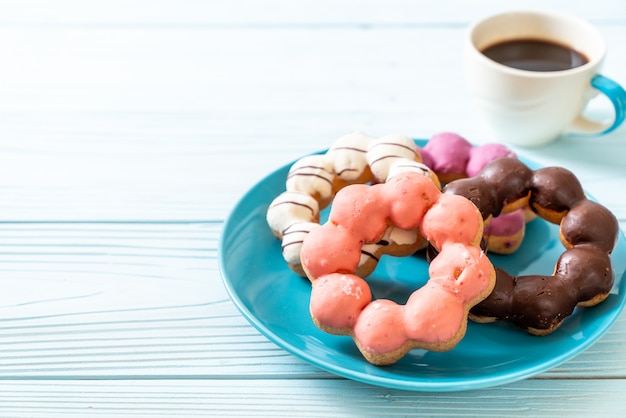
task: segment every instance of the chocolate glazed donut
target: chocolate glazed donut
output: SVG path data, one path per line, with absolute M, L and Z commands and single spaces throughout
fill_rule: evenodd
M 489 163 L 476 177 L 457 180 L 446 185 L 442 192 L 465 196 L 475 204 L 486 221 L 492 217 L 511 210 L 527 202 L 534 212 L 549 222 L 560 225 L 560 238 L 566 249 L 559 258 L 551 276 L 538 275 L 514 276 L 500 268 L 496 268 L 496 285 L 492 293 L 484 301 L 472 308 L 470 318 L 477 322 L 489 322 L 500 320 L 511 322 L 535 335 L 547 335 L 559 327 L 564 319 L 570 315 L 576 306 L 592 307 L 606 299 L 613 285 L 614 275 L 610 257 L 618 238 L 619 226 L 616 217 L 607 209 L 599 204 L 587 199 L 579 181 L 569 170 L 559 167 L 548 167 L 533 171 L 518 159 L 502 158 Z

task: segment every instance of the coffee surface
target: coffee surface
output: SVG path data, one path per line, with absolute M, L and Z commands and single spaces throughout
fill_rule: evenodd
M 489 46 L 481 52 L 489 58 L 497 62 L 510 67 L 522 70 L 544 72 L 565 70 L 577 67 L 585 64 L 589 61 L 583 54 L 569 47 L 555 43 L 541 40 L 527 39 L 518 39 L 499 43 Z

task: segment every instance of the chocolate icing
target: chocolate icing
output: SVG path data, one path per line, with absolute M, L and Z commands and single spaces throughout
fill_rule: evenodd
M 548 276 L 540 275 L 514 276 L 500 268 L 496 268 L 496 284 L 492 293 L 483 301 L 471 309 L 471 316 L 478 320 L 492 318 L 511 322 L 538 335 L 548 334 L 558 327 L 565 318 L 571 314 L 577 305 L 590 306 L 601 302 L 612 289 L 614 278 L 610 257 L 618 238 L 619 225 L 615 216 L 603 206 L 587 199 L 579 181 L 569 170 L 559 167 L 548 167 L 533 171 L 519 160 L 508 158 L 503 158 L 491 162 L 475 177 L 452 182 L 444 187 L 443 192 L 465 196 L 477 206 L 485 219 L 490 215 L 496 216 L 510 203 L 526 198 L 530 206 L 538 215 L 551 222 L 560 223 L 560 235 L 566 249 L 556 263 L 553 275 Z
M 532 185 L 533 189 L 529 203 L 534 209 L 538 210 L 542 208 L 559 214 L 557 221 L 570 209 L 574 206 L 575 203 L 586 199 L 581 185 L 576 177 L 570 171 L 560 167 L 549 167 L 536 170 L 532 178 Z
M 288 173 L 287 178 L 288 179 L 299 176 L 312 177 L 322 180 L 332 185 L 332 180 L 329 179 L 319 174 L 307 172 L 301 172 L 307 169 L 316 170 L 320 170 L 330 174 L 334 175 L 334 173 L 330 172 L 323 167 L 319 166 L 308 165 L 299 167 L 295 171 Z
M 617 242 L 619 225 L 613 214 L 604 207 L 597 203 L 589 200 L 582 200 L 572 208 L 562 220 L 560 226 L 560 230 L 563 240 L 572 245 L 581 245 L 586 243 L 594 246 L 607 253 L 611 253 Z M 580 227 L 590 220 L 593 222 L 593 227 Z
M 532 184 L 533 172 L 522 162 L 513 158 L 501 158 L 493 161 L 485 166 L 477 176 L 454 181 L 445 185 L 444 192 L 461 195 L 471 200 L 479 209 L 485 220 L 490 216 L 498 216 L 507 205 L 528 197 Z M 506 182 L 502 181 L 506 177 Z

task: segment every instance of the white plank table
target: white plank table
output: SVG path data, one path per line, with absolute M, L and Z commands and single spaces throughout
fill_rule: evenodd
M 593 2 L 543 1 L 258 1 L 0 1 L 0 417 L 133 416 L 403 416 L 421 414 L 431 416 L 622 416 L 626 411 L 626 316 L 622 316 L 607 334 L 584 353 L 536 377 L 494 388 L 448 393 L 418 393 L 371 386 L 329 374 L 280 349 L 252 327 L 229 300 L 218 271 L 218 242 L 225 218 L 241 196 L 265 175 L 301 156 L 328 147 L 339 135 L 358 130 L 377 136 L 398 132 L 423 138 L 444 130 L 457 131 L 478 144 L 493 140 L 475 115 L 462 78 L 462 38 L 469 21 L 496 11 L 521 8 L 562 10 L 587 18 L 603 32 L 610 48 L 603 73 L 626 85 L 626 1 L 598 0 Z M 597 140 L 566 139 L 542 149 L 515 149 L 520 155 L 545 165 L 563 165 L 574 171 L 591 194 L 615 213 L 626 232 L 626 127 Z M 598 98 L 589 112 L 600 115 L 609 105 Z

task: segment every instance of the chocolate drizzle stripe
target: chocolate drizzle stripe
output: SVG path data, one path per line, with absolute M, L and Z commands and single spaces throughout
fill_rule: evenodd
M 294 172 L 296 173 L 289 174 L 286 179 L 290 179 L 294 177 L 300 176 L 311 177 L 315 177 L 320 179 L 332 185 L 332 180 L 327 178 L 327 177 L 317 174 L 313 173 L 304 173 Z
M 373 259 L 374 259 L 377 263 L 379 260 L 380 259 L 373 254 L 369 252 L 362 250 L 361 249 L 361 254 L 365 255 Z
M 370 151 L 375 148 L 379 146 L 386 146 L 384 145 L 402 148 L 410 151 L 415 155 L 416 155 L 416 151 L 413 147 L 401 144 L 389 142 L 376 142 L 370 149 Z
M 426 173 L 428 173 L 428 170 L 425 168 L 415 164 L 398 164 L 394 167 L 399 168 L 408 168 L 418 170 L 421 172 Z
M 315 214 L 315 212 L 313 208 L 308 205 L 294 201 L 282 201 L 280 202 L 275 203 L 270 207 L 275 207 L 283 205 L 290 204 L 297 206 L 303 207 L 309 209 L 314 216 Z
M 299 166 L 292 169 L 290 173 L 288 173 L 288 176 L 298 174 L 299 171 L 310 169 L 313 170 L 319 170 L 328 173 L 329 175 L 333 175 L 333 172 L 328 170 L 321 166 L 307 165 L 305 166 Z
M 304 243 L 303 242 L 303 240 L 298 240 L 300 241 L 295 241 L 287 243 L 285 244 L 284 242 L 281 248 L 284 252 L 284 249 L 292 245 L 296 245 Z
M 328 151 L 344 150 L 353 151 L 361 153 L 366 153 L 367 151 L 367 149 L 362 149 L 354 147 L 342 146 L 338 147 L 329 148 L 331 149 Z
M 370 162 L 370 166 L 372 166 L 380 161 L 387 159 L 394 158 L 406 158 L 406 157 L 399 155 L 386 155 L 382 157 L 381 157 Z
M 342 170 L 338 172 L 337 173 L 338 177 L 339 176 L 343 175 L 343 173 L 350 172 L 358 172 L 359 170 L 352 168 L 347 168 Z
M 283 232 L 283 236 L 287 236 L 292 234 L 301 233 L 308 233 L 311 231 L 303 229 L 297 230 L 291 230 L 288 228 Z

